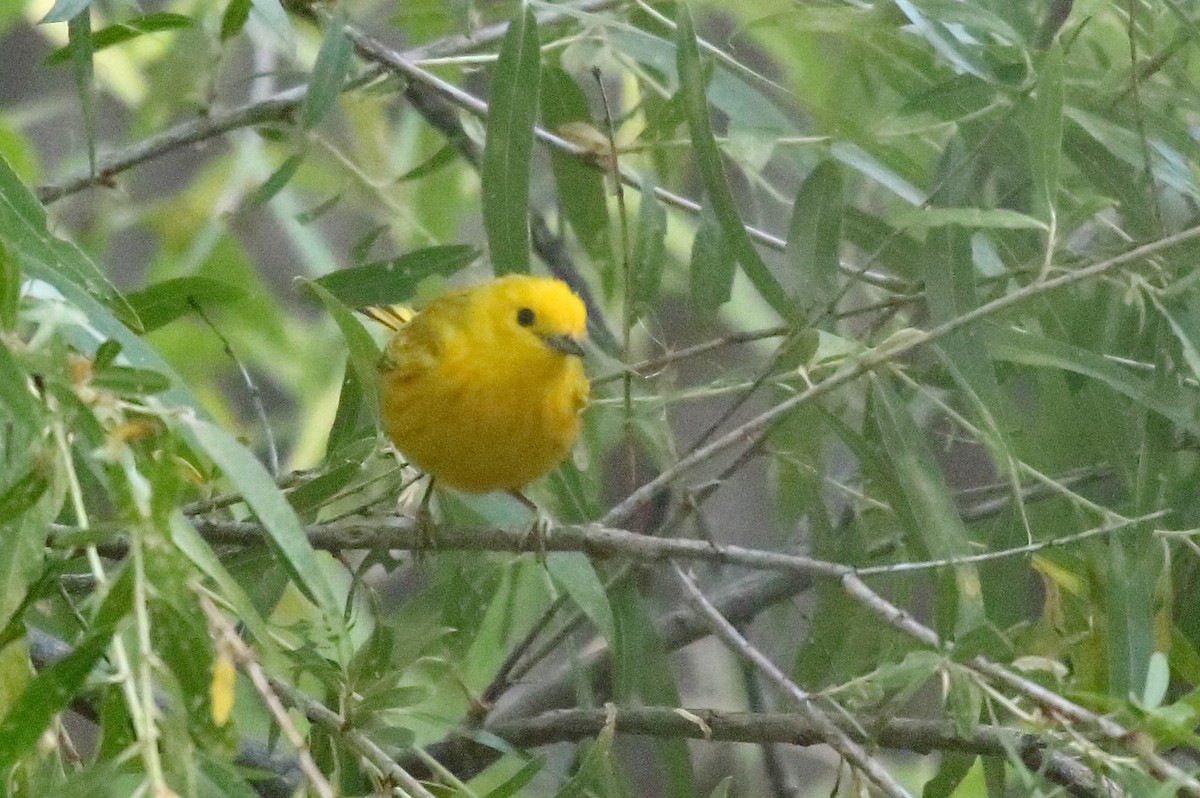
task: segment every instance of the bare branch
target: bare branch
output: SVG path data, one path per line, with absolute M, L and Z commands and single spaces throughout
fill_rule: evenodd
M 1015 752 L 1026 768 L 1065 788 L 1070 795 L 1082 798 L 1121 798 L 1125 791 L 1077 759 L 1049 748 L 1053 740 L 1043 735 L 1023 734 L 1005 727 L 981 725 L 965 738 L 948 722 L 900 718 L 860 718 L 861 728 L 842 719 L 834 720 L 846 735 L 862 744 L 871 743 L 887 748 L 925 754 L 941 751 L 956 751 L 991 756 L 1006 756 Z M 641 707 L 616 710 L 616 731 L 623 734 L 764 744 L 779 743 L 806 747 L 825 742 L 810 722 L 794 713 L 765 713 L 727 712 L 703 708 Z M 486 731 L 518 747 L 529 748 L 596 736 L 605 725 L 606 710 L 570 709 L 552 711 L 524 720 L 488 724 Z M 869 737 L 862 732 L 863 727 L 870 730 Z

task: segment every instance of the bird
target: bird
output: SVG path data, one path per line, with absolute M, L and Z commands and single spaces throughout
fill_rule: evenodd
M 379 366 L 380 415 L 383 432 L 406 461 L 432 477 L 420 509 L 426 514 L 433 483 L 467 493 L 508 492 L 536 513 L 538 508 L 521 493 L 524 488 L 560 464 L 570 452 L 581 431 L 581 416 L 589 398 L 589 383 L 583 367 L 586 315 L 585 305 L 564 281 L 548 277 L 513 273 L 440 295 L 414 315 L 376 308 L 367 314 L 395 330 L 385 346 Z

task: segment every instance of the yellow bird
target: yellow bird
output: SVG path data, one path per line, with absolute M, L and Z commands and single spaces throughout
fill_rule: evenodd
M 373 317 L 395 328 L 380 365 L 380 404 L 383 429 L 400 453 L 439 483 L 469 493 L 507 490 L 528 504 L 518 491 L 559 464 L 567 456 L 581 429 L 580 415 L 588 400 L 589 386 L 581 361 L 586 317 L 585 305 L 562 280 L 524 275 L 510 275 L 442 295 L 409 320 Z

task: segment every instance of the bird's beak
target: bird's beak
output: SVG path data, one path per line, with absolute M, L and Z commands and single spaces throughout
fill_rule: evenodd
M 551 335 L 542 337 L 543 341 L 548 348 L 562 354 L 582 357 L 584 354 L 583 346 L 579 340 L 569 335 Z

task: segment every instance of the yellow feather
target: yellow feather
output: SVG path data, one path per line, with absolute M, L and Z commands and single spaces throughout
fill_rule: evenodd
M 587 318 L 583 304 L 561 280 L 512 274 L 439 297 L 395 332 L 387 344 L 381 367 L 381 413 L 384 430 L 400 452 L 443 485 L 469 492 L 518 490 L 558 465 L 568 454 L 581 429 L 580 414 L 587 401 L 589 388 L 579 355 Z

